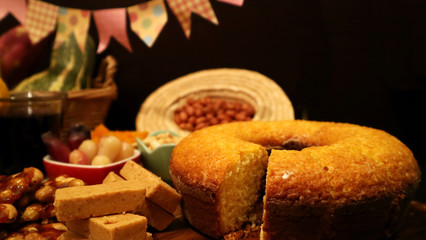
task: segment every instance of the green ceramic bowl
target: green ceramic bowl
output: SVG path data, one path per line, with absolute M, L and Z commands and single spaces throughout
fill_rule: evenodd
M 142 164 L 145 168 L 149 170 L 158 176 L 167 183 L 171 184 L 172 182 L 170 174 L 169 169 L 170 160 L 173 149 L 176 145 L 176 143 L 172 143 L 162 144 L 153 150 L 149 149 L 144 143 L 141 139 L 137 138 L 137 144 L 142 156 L 141 159 Z M 159 134 L 167 132 L 174 136 L 179 137 L 176 133 L 166 130 L 155 131 L 150 133 L 149 136 L 155 136 Z

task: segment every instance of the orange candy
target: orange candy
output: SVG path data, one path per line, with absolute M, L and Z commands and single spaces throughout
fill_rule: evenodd
M 92 131 L 91 132 L 91 138 L 95 143 L 99 143 L 99 142 L 102 137 L 109 136 L 114 136 L 118 138 L 122 141 L 126 142 L 130 144 L 136 143 L 136 138 L 143 139 L 148 135 L 148 132 L 146 131 L 139 132 L 135 131 L 112 131 L 102 124 L 100 124 Z

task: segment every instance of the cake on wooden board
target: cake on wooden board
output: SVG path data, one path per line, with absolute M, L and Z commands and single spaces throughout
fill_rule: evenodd
M 208 235 L 219 238 L 228 233 L 239 230 L 244 224 L 259 221 L 256 205 L 263 203 L 261 238 L 265 240 L 272 239 L 282 239 L 284 235 L 289 239 L 379 239 L 391 236 L 398 229 L 420 179 L 419 167 L 411 151 L 396 138 L 383 131 L 351 124 L 297 120 L 289 121 L 263 122 L 259 121 L 234 123 L 215 126 L 196 131 L 185 138 L 175 147 L 171 158 L 170 169 L 174 185 L 182 195 L 184 212 L 191 225 Z M 280 148 L 282 150 L 272 150 L 268 155 L 268 149 Z

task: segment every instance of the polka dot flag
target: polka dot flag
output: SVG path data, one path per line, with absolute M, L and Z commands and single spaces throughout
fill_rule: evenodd
M 136 33 L 144 43 L 150 47 L 152 46 L 168 20 L 166 8 L 163 0 L 153 0 L 151 1 L 132 6 L 127 9 L 129 17 L 131 27 L 132 31 Z
M 127 16 L 129 17 L 131 30 L 136 33 L 147 46 L 152 47 L 168 20 L 168 16 L 167 9 L 165 5 L 166 1 L 169 7 L 176 16 L 182 27 L 187 38 L 189 38 L 191 33 L 191 17 L 192 13 L 197 14 L 218 26 L 218 20 L 212 7 L 210 0 L 150 0 L 136 5 L 125 8 L 107 9 L 100 9 L 94 11 L 61 7 L 55 5 L 41 0 L 0 0 L 0 21 L 7 15 L 12 14 L 23 25 L 28 32 L 30 39 L 34 45 L 56 30 L 56 35 L 54 44 L 54 48 L 58 47 L 67 40 L 70 34 L 74 34 L 81 50 L 85 51 L 85 45 L 90 25 L 90 17 L 93 16 L 99 37 L 98 49 L 97 52 L 101 53 L 107 48 L 111 37 L 115 39 L 128 50 L 132 51 L 126 30 L 127 22 Z M 244 0 L 216 0 L 221 2 L 239 6 L 243 6 Z
M 74 34 L 81 51 L 85 52 L 85 45 L 87 37 L 89 27 L 90 23 L 90 11 L 70 8 L 59 7 L 57 24 L 56 35 L 53 48 L 57 48 L 58 47 L 67 40 L 70 34 Z

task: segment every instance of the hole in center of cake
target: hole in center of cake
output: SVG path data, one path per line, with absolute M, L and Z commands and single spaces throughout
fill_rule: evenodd
M 306 148 L 313 146 L 297 140 L 290 140 L 279 146 L 267 146 L 265 147 L 268 153 L 268 155 L 270 155 L 272 150 L 293 150 L 300 151 Z

